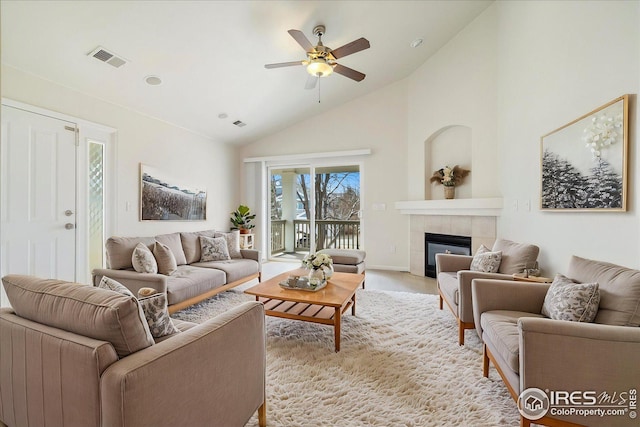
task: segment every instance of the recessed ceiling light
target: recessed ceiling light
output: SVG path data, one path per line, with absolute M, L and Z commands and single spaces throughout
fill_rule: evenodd
M 416 38 L 410 43 L 410 47 L 415 48 L 419 47 L 423 42 L 424 40 L 421 38 Z
M 225 113 L 220 113 L 218 116 L 219 119 L 224 119 L 228 117 L 229 116 Z
M 152 75 L 150 76 L 145 77 L 145 82 L 150 85 L 154 85 L 153 86 L 162 84 L 162 80 L 157 76 Z

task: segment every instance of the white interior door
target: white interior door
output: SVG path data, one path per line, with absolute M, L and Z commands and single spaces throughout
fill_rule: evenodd
M 42 115 L 3 105 L 2 110 L 2 135 L 0 147 L 1 179 L 0 240 L 1 244 L 0 267 L 2 274 L 26 274 L 72 281 L 76 279 L 76 155 L 77 146 L 76 124 Z

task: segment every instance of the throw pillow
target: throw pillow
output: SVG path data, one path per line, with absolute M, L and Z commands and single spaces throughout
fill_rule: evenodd
M 120 283 L 115 280 L 105 276 L 103 276 L 99 283 L 97 287 L 114 291 L 125 295 L 134 297 L 134 294 L 130 290 Z
M 216 232 L 214 237 L 224 237 L 226 241 L 229 255 L 232 259 L 242 258 L 240 250 L 240 234 L 239 230 L 235 230 L 227 233 L 221 232 Z
M 132 264 L 135 270 L 140 273 L 151 273 L 156 274 L 158 271 L 158 267 L 155 258 L 150 250 L 144 243 L 140 242 L 135 246 L 132 256 Z
M 171 275 L 177 271 L 177 264 L 176 259 L 171 250 L 167 245 L 160 242 L 156 242 L 154 246 L 153 253 L 157 263 L 159 273 L 165 275 Z
M 502 257 L 502 251 L 497 251 L 493 252 L 483 245 L 481 245 L 474 256 L 470 268 L 471 271 L 475 271 L 493 273 L 497 272 L 500 266 L 501 261 Z
M 557 274 L 554 279 L 546 294 L 542 309 L 542 314 L 556 320 L 564 320 L 582 322 L 593 322 L 597 314 L 600 300 L 599 283 L 577 283 L 561 274 Z
M 156 338 L 180 332 L 173 323 L 169 315 L 166 296 L 164 293 L 158 293 L 147 297 L 139 298 L 139 302 L 142 308 L 150 330 L 153 337 Z
M 201 254 L 201 262 L 213 261 L 230 260 L 226 239 L 222 237 L 209 238 L 211 237 L 200 236 Z

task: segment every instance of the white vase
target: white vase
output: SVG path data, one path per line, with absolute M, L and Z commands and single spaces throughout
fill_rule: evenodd
M 312 288 L 314 288 L 322 284 L 325 280 L 325 274 L 323 268 L 319 268 L 317 269 L 310 269 L 308 277 L 309 279 L 309 283 Z
M 325 279 L 328 280 L 333 276 L 334 270 L 333 265 L 331 264 L 327 266 L 323 266 Z

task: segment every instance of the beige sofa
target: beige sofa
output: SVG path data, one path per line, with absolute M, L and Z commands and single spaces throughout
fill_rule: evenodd
M 98 284 L 104 275 L 121 283 L 137 295 L 138 290 L 143 287 L 150 287 L 167 294 L 170 314 L 208 298 L 216 294 L 256 278 L 261 280 L 261 260 L 259 250 L 241 249 L 238 257 L 223 261 L 200 262 L 201 253 L 199 236 L 213 237 L 220 234 L 212 230 L 198 232 L 184 232 L 167 234 L 150 237 L 110 237 L 106 243 L 107 269 L 95 269 L 92 273 L 94 286 Z M 157 240 L 168 246 L 176 259 L 178 267 L 176 272 L 169 276 L 161 274 L 139 273 L 134 270 L 132 264 L 132 255 L 136 245 L 141 242 L 151 249 Z
M 12 308 L 0 308 L 0 423 L 10 427 L 33 426 L 131 427 L 146 426 L 243 426 L 258 411 L 260 426 L 266 425 L 265 389 L 266 359 L 264 313 L 262 303 L 247 302 L 201 324 L 173 321 L 180 331 L 158 343 L 154 342 L 136 298 L 100 288 L 55 280 L 47 280 L 26 276 L 10 275 L 2 279 Z
M 574 256 L 571 260 L 567 276 L 579 283 L 598 282 L 600 294 L 599 308 L 594 323 L 553 320 L 542 315 L 542 307 L 550 284 L 474 279 L 472 285 L 474 315 L 477 320 L 476 329 L 484 342 L 483 375 L 488 376 L 490 362 L 495 366 L 515 401 L 522 391 L 532 388 L 549 391 L 583 392 L 595 391 L 598 396 L 603 392 L 618 396 L 615 400 L 618 406 L 622 395 L 629 406 L 630 390 L 638 390 L 640 382 L 640 271 Z M 576 415 L 562 416 L 549 413 L 534 423 L 543 425 L 638 426 L 638 421 L 627 414 L 622 416 L 588 417 Z M 522 416 L 521 426 L 529 426 L 532 421 Z M 580 403 L 583 396 L 579 394 L 572 399 Z M 590 409 L 590 405 L 583 405 L 582 409 Z
M 479 278 L 492 279 L 513 280 L 513 273 L 520 273 L 526 268 L 532 267 L 536 262 L 539 252 L 538 246 L 530 244 L 519 243 L 504 239 L 498 239 L 494 244 L 491 251 L 502 251 L 502 258 L 497 273 L 470 271 L 473 256 L 440 253 L 435 255 L 437 283 L 439 295 L 439 308 L 443 309 L 443 300 L 456 318 L 459 330 L 458 339 L 460 345 L 464 345 L 464 336 L 465 330 L 475 328 L 472 303 L 471 284 L 473 279 Z

